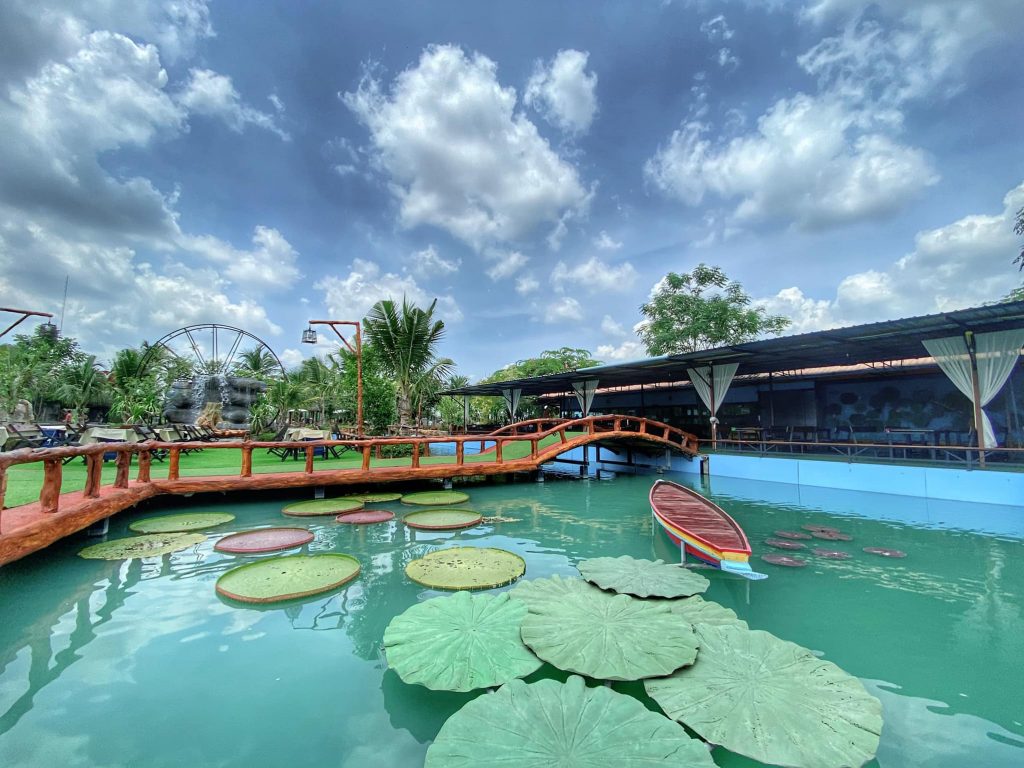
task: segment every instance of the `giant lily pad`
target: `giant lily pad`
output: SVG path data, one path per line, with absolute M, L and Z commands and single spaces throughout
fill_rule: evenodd
M 451 596 L 435 598 L 413 606 L 392 620 L 385 631 L 383 640 L 389 665 L 408 683 L 417 683 L 434 690 L 466 691 L 500 685 L 536 671 L 542 663 L 523 643 L 520 636 L 520 626 L 527 613 L 526 605 L 508 595 L 473 595 L 468 592 L 458 592 Z
M 214 527 L 234 520 L 235 516 L 230 514 L 210 512 L 211 513 L 191 513 L 167 515 L 149 518 L 137 521 L 129 525 L 130 530 L 141 533 L 153 534 L 194 531 Z
M 381 503 L 397 501 L 402 498 L 402 494 L 395 492 L 365 492 L 363 493 L 351 494 L 341 497 L 347 499 L 360 501 L 364 503 Z
M 220 539 L 213 547 L 216 551 L 241 554 L 277 551 L 298 547 L 313 541 L 315 537 L 313 533 L 303 528 L 265 528 L 233 534 Z
M 606 592 L 580 579 L 565 579 L 555 576 L 524 583 L 512 590 L 512 595 L 527 602 L 529 614 L 523 622 L 522 639 L 536 655 L 560 669 L 604 680 L 637 680 L 654 676 L 663 676 L 695 661 L 698 644 L 692 626 L 675 615 L 667 602 L 647 601 L 625 595 Z
M 412 581 L 434 589 L 458 590 L 489 589 L 505 585 L 513 582 L 525 573 L 526 565 L 524 560 L 514 553 L 495 548 L 469 547 L 454 547 L 430 552 L 422 558 L 410 562 L 405 569 L 406 574 Z
M 471 527 L 478 524 L 482 521 L 482 515 L 474 510 L 453 508 L 439 508 L 417 511 L 403 516 L 403 523 L 410 528 L 426 530 L 454 530 Z
M 424 768 L 475 768 L 499 765 L 503 768 L 658 768 L 715 768 L 705 744 L 689 737 L 681 726 L 646 708 L 640 701 L 605 687 L 587 687 L 581 677 L 572 676 L 564 683 L 545 679 L 530 685 L 515 679 L 492 694 L 481 696 L 468 703 L 446 722 L 427 751 Z
M 80 551 L 79 556 L 87 559 L 120 560 L 158 556 L 184 549 L 207 540 L 204 534 L 174 533 L 150 534 L 113 540 L 95 544 Z
M 287 516 L 325 516 L 330 515 L 335 516 L 339 514 L 357 511 L 363 509 L 363 502 L 355 499 L 347 498 L 334 498 L 330 499 L 320 499 L 294 503 L 284 507 L 282 511 Z
M 581 561 L 578 565 L 578 569 L 585 579 L 603 589 L 641 597 L 686 597 L 704 592 L 710 585 L 708 579 L 679 565 L 667 564 L 661 560 L 636 559 L 628 556 L 594 558 Z
M 680 721 L 708 741 L 761 762 L 796 768 L 817 768 L 827 766 L 860 766 L 875 756 L 882 724 L 880 701 L 868 694 L 859 680 L 806 649 L 763 631 L 703 624 L 696 627 L 701 649 L 698 663 L 667 678 L 644 681 L 647 692 L 671 718 Z
M 351 525 L 358 525 L 373 524 L 391 521 L 396 516 L 392 511 L 379 510 L 365 510 L 341 514 L 337 516 L 336 522 Z
M 418 492 L 404 495 L 401 499 L 402 503 L 411 505 L 444 506 L 462 503 L 469 499 L 469 495 L 462 492 L 451 490 L 440 490 L 438 491 L 432 491 Z
M 739 618 L 734 611 L 713 601 L 705 600 L 699 596 L 694 596 L 689 598 L 673 601 L 669 604 L 672 611 L 692 625 L 703 624 L 711 624 L 718 625 L 727 624 L 731 625 L 736 624 L 747 629 L 747 623 Z
M 242 602 L 259 603 L 275 602 L 313 595 L 332 590 L 354 579 L 360 572 L 360 562 L 350 555 L 329 553 L 312 555 L 291 555 L 271 558 L 235 568 L 222 575 L 217 581 L 216 590 L 219 594 Z

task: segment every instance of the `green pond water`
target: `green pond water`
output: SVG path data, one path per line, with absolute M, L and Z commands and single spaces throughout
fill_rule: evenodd
M 231 511 L 237 520 L 207 531 L 207 542 L 169 556 L 126 562 L 90 561 L 75 556 L 90 540 L 82 536 L 0 570 L 0 766 L 217 766 L 221 768 L 275 766 L 418 766 L 443 721 L 474 696 L 434 692 L 402 683 L 386 666 L 379 650 L 387 622 L 410 605 L 437 594 L 411 583 L 402 572 L 409 560 L 445 543 L 512 549 L 527 560 L 527 578 L 576 574 L 574 563 L 585 557 L 622 554 L 678 560 L 678 552 L 652 523 L 647 496 L 653 477 L 619 476 L 612 480 L 462 485 L 472 495 L 468 507 L 506 520 L 452 533 L 412 531 L 396 521 L 369 526 L 336 525 L 331 518 L 283 518 L 280 507 L 297 496 L 236 500 L 226 497 L 167 500 L 112 520 L 109 537 L 128 535 L 127 524 L 160 511 Z M 807 542 L 852 553 L 848 561 L 808 557 L 809 566 L 793 570 L 756 562 L 771 578 L 754 584 L 705 569 L 713 584 L 705 596 L 735 609 L 750 624 L 815 650 L 861 679 L 883 703 L 885 726 L 876 765 L 937 768 L 1024 766 L 1024 508 L 961 504 L 716 478 L 703 489 L 739 520 L 758 554 L 772 551 L 761 542 L 774 531 L 814 523 L 834 526 L 854 536 L 852 542 Z M 218 536 L 265 525 L 309 526 L 317 535 L 308 552 L 348 552 L 362 561 L 361 577 L 336 593 L 282 606 L 254 608 L 231 604 L 214 594 L 215 579 L 232 566 L 257 559 L 216 553 L 211 549 Z M 866 545 L 902 549 L 908 557 L 893 561 L 861 552 Z M 718 748 L 713 755 L 720 766 L 754 765 Z M 641 685 L 616 683 L 616 689 L 642 697 Z M 399 514 L 414 508 L 384 503 Z M 547 667 L 534 676 L 561 676 Z

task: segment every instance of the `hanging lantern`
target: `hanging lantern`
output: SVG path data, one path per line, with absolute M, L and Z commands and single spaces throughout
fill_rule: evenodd
M 57 326 L 52 323 L 48 322 L 38 326 L 38 331 L 39 335 L 51 341 L 56 341 L 59 336 L 59 330 Z
M 317 331 L 310 326 L 302 332 L 302 337 L 301 342 L 305 344 L 317 344 Z

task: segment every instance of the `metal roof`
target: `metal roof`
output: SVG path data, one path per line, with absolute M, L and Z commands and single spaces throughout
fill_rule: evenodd
M 1024 300 L 937 314 L 880 322 L 761 340 L 683 354 L 675 354 L 612 365 L 603 365 L 544 376 L 468 386 L 446 391 L 450 395 L 483 395 L 500 396 L 505 388 L 521 388 L 523 396 L 571 392 L 573 382 L 597 378 L 601 388 L 632 385 L 689 381 L 686 368 L 710 364 L 738 362 L 737 375 L 774 372 L 786 372 L 825 367 L 888 362 L 921 357 L 925 354 L 922 340 L 961 334 L 969 330 L 977 333 L 1024 327 Z

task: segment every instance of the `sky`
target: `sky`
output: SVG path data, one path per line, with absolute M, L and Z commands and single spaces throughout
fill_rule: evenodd
M 205 0 L 4 0 L 0 10 L 0 305 L 60 313 L 65 277 L 70 285 L 63 329 L 102 359 L 190 324 L 223 322 L 261 336 L 288 366 L 336 346 L 324 334 L 316 347 L 298 343 L 308 319 L 358 319 L 382 297 L 436 304 L 448 331 L 440 351 L 473 380 L 548 348 L 585 347 L 606 363 L 645 356 L 634 329 L 653 287 L 668 271 L 688 271 L 701 262 L 719 265 L 765 309 L 792 318 L 790 333 L 937 312 L 997 300 L 1018 284 L 1013 214 L 1024 205 L 1022 134 L 1024 19 L 1018 0 L 533 1 L 509 2 L 209 2 Z

